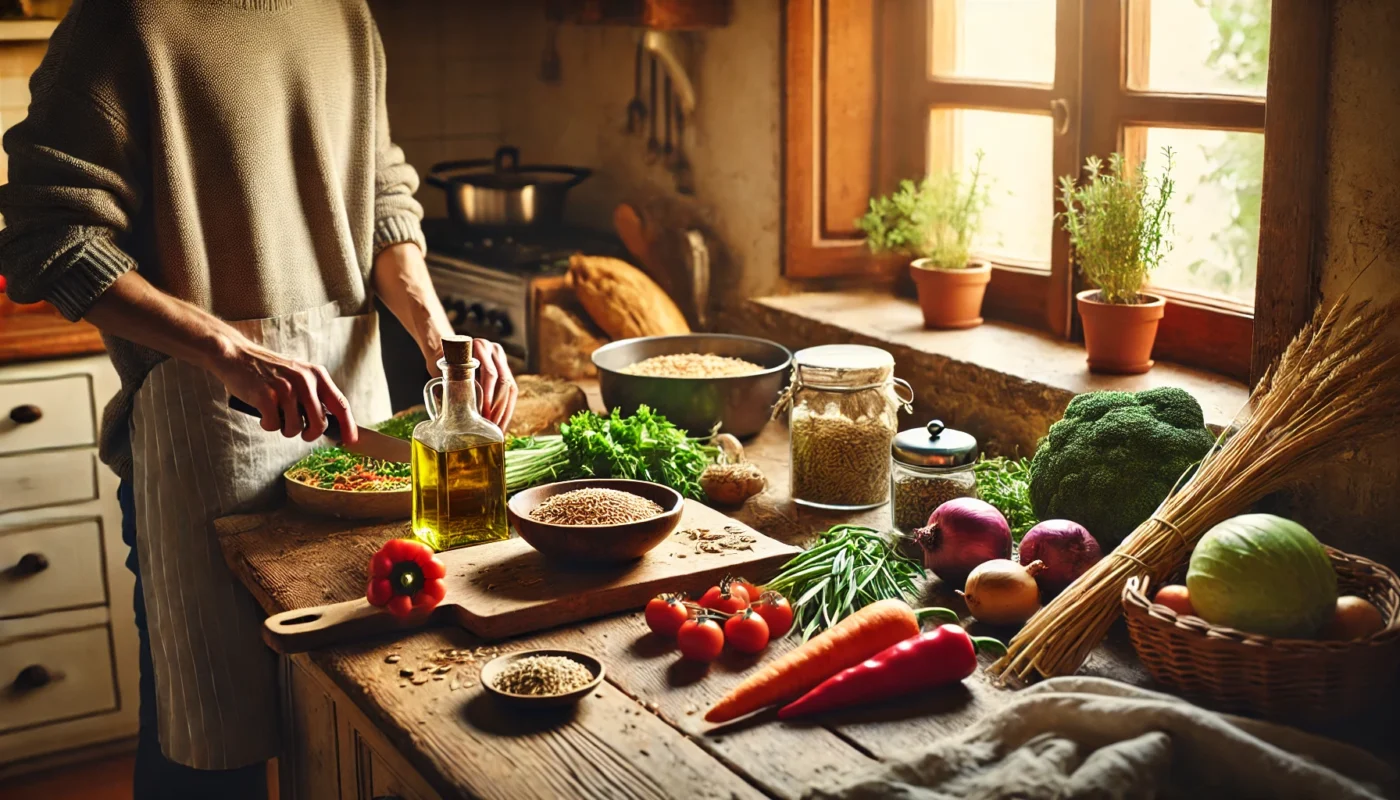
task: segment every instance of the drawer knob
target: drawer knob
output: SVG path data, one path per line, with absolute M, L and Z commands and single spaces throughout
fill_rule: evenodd
M 26 553 L 8 571 L 13 577 L 25 577 L 42 572 L 50 566 L 49 560 L 41 553 Z
M 19 672 L 13 682 L 13 687 L 18 691 L 29 691 L 36 690 L 50 684 L 60 676 L 51 671 L 46 666 L 35 664 L 26 667 Z
M 43 414 L 42 410 L 39 406 L 31 404 L 24 404 L 11 409 L 9 413 L 9 417 L 15 424 L 28 424 L 36 422 L 42 418 Z

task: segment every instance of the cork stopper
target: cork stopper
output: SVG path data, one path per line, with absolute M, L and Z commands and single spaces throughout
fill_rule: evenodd
M 442 342 L 444 357 L 448 365 L 467 366 L 471 364 L 472 358 L 472 337 L 454 334 L 444 336 Z

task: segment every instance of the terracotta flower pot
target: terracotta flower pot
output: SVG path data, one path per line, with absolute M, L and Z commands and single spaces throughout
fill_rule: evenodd
M 987 262 L 977 261 L 962 269 L 946 269 L 929 266 L 929 259 L 917 259 L 910 264 L 910 273 L 916 287 L 925 327 L 931 329 L 966 329 L 982 324 L 981 307 L 986 288 L 991 276 L 991 268 Z
M 1113 374 L 1138 374 L 1147 372 L 1155 364 L 1151 357 L 1159 323 L 1164 314 L 1165 300 L 1159 296 L 1143 294 L 1146 302 L 1131 305 L 1106 303 L 1097 300 L 1098 290 L 1085 290 L 1076 295 L 1078 308 L 1082 321 L 1090 371 Z

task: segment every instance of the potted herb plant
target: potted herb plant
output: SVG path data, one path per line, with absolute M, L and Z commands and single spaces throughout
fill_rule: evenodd
M 987 187 L 980 183 L 980 168 L 984 154 L 979 150 L 968 181 L 951 171 L 928 176 L 919 183 L 903 180 L 895 193 L 871 199 L 868 212 L 855 223 L 867 236 L 867 242 L 872 252 L 892 252 L 912 257 L 910 272 L 915 283 L 926 328 L 957 329 L 974 327 L 982 323 L 981 306 L 991 272 L 988 262 L 970 259 L 970 244 L 989 201 Z
M 1141 166 L 1126 175 L 1121 154 L 1111 154 L 1106 170 L 1102 161 L 1092 156 L 1086 160 L 1087 177 L 1080 186 L 1069 175 L 1059 178 L 1063 223 L 1073 247 L 1074 258 L 1085 278 L 1094 288 L 1076 294 L 1091 371 L 1118 374 L 1136 374 L 1148 371 L 1153 365 L 1151 355 L 1158 327 L 1164 313 L 1164 298 L 1143 291 L 1151 272 L 1170 250 L 1171 214 L 1166 208 L 1175 186 L 1171 178 L 1172 150 L 1165 148 L 1166 165 L 1161 175 L 1153 180 Z

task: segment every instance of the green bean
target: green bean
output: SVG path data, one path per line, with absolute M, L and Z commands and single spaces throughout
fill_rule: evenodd
M 924 573 L 922 565 L 900 554 L 877 529 L 856 525 L 837 525 L 818 535 L 811 548 L 790 560 L 767 586 L 795 599 L 793 603 L 797 627 L 805 639 L 843 619 L 868 604 L 883 599 L 906 599 L 915 595 Z

